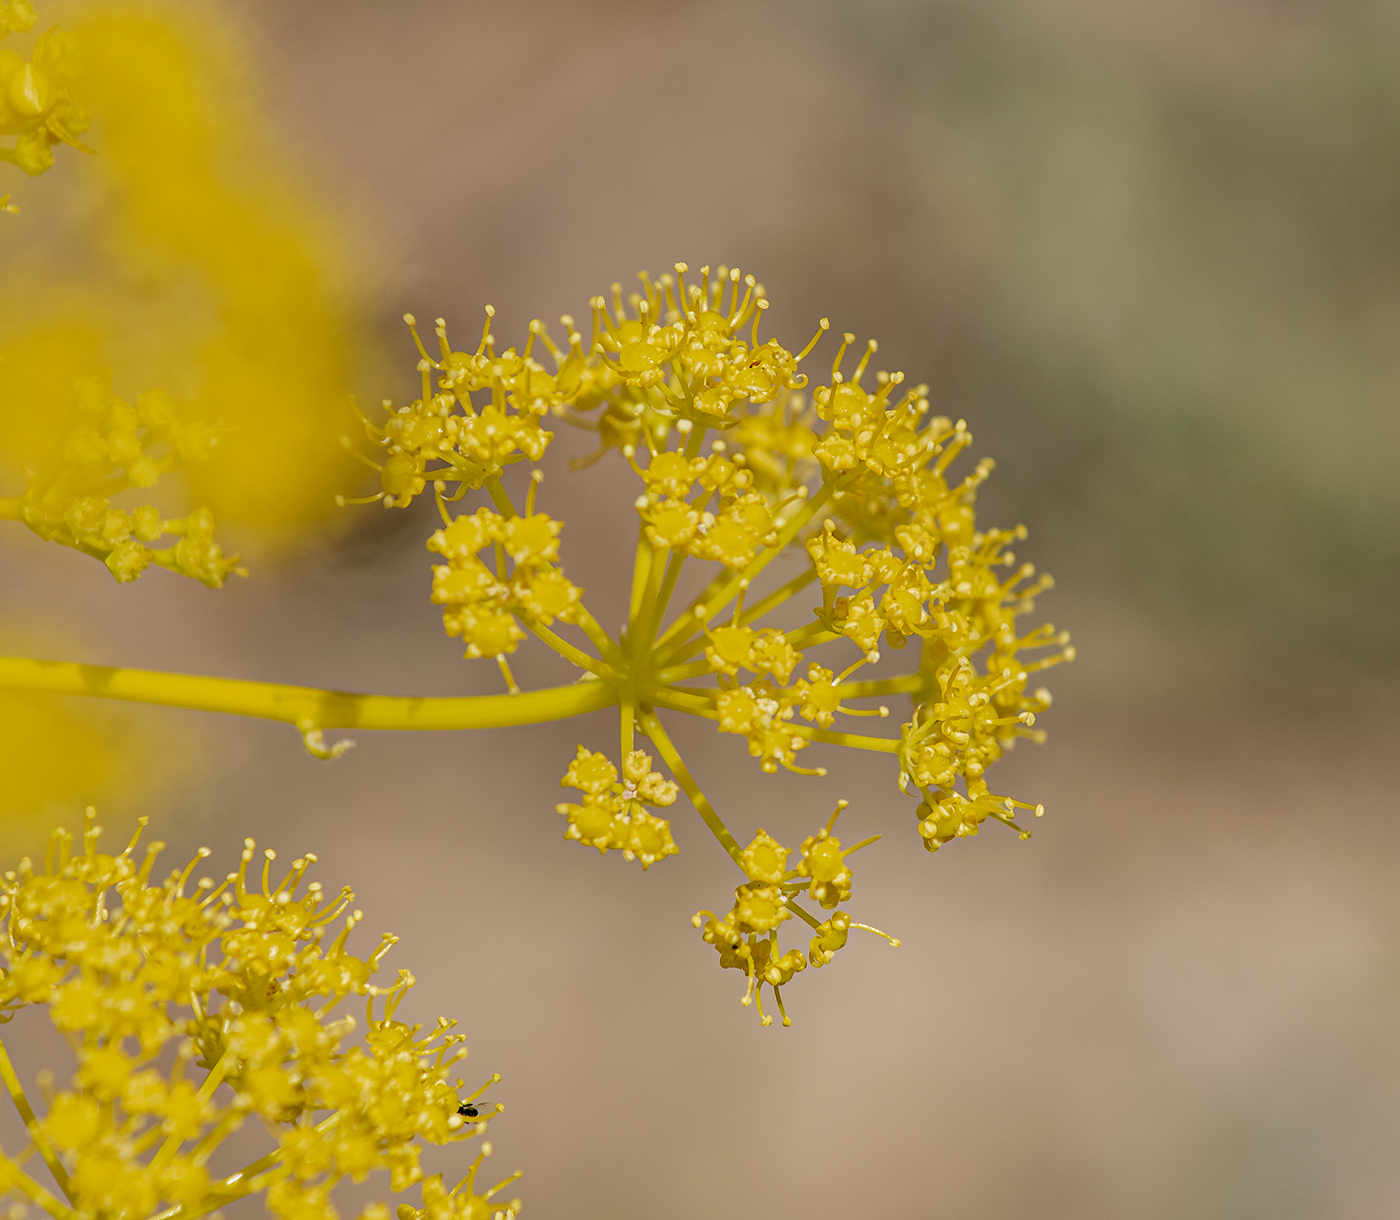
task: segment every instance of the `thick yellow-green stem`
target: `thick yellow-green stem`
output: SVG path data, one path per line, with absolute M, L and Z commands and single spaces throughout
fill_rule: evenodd
M 636 706 L 629 702 L 621 702 L 620 707 L 620 736 L 621 758 L 625 760 L 634 749 Z
M 790 896 L 784 900 L 783 905 L 793 912 L 814 930 L 821 928 L 821 922 L 796 902 L 794 897 Z
M 644 594 L 653 557 L 651 546 L 645 535 L 645 524 L 639 526 L 638 539 L 634 559 L 634 567 L 630 597 L 628 622 L 637 623 L 642 615 Z
M 618 700 L 614 688 L 597 680 L 513 695 L 421 697 L 362 694 L 262 682 L 0 656 L 0 690 L 89 696 L 251 716 L 286 722 L 304 731 L 331 728 L 355 728 L 379 730 L 450 730 L 516 726 L 569 717 L 610 706 Z
M 565 659 L 576 666 L 594 674 L 600 674 L 607 669 L 599 659 L 590 656 L 561 638 L 555 633 L 541 624 L 522 618 L 522 625 L 539 639 Z
M 517 514 L 509 495 L 505 490 L 499 476 L 494 476 L 486 480 L 484 486 L 489 495 L 499 512 L 508 518 L 515 517 Z
M 623 664 L 625 659 L 619 646 L 597 622 L 580 602 L 574 609 L 576 621 L 602 657 L 615 665 Z
M 235 1057 L 234 1049 L 228 1048 L 208 1073 L 197 1094 L 198 1100 L 206 1105 L 223 1080 Z M 185 1139 L 179 1130 L 170 1134 L 150 1162 L 151 1171 L 161 1171 L 178 1152 Z
M 921 690 L 925 681 L 921 674 L 915 673 L 892 678 L 843 683 L 838 686 L 842 699 L 879 696 L 888 694 L 911 693 Z

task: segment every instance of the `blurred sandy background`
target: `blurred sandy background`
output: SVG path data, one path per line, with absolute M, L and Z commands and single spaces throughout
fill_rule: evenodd
M 413 393 L 412 354 L 395 320 L 406 309 L 470 335 L 489 300 L 510 337 L 533 316 L 584 315 L 589 294 L 678 260 L 740 263 L 768 286 L 776 332 L 801 343 L 816 316 L 881 341 L 881 363 L 932 383 L 938 409 L 965 418 L 1000 466 L 980 504 L 988 521 L 1032 526 L 1025 554 L 1061 579 L 1040 610 L 1075 633 L 1080 661 L 1054 673 L 1050 744 L 1007 760 L 1008 789 L 1047 803 L 1031 843 L 994 831 L 926 856 L 887 762 L 829 756 L 825 781 L 765 778 L 734 743 L 683 732 L 692 764 L 742 836 L 759 824 L 796 839 L 843 794 L 854 832 L 889 831 L 857 873 L 858 915 L 905 938 L 897 953 L 869 938 L 787 989 L 794 1028 L 761 1030 L 687 920 L 734 883 L 696 819 L 676 818 L 682 855 L 647 874 L 561 840 L 555 776 L 577 740 L 601 741 L 604 721 L 467 735 L 359 735 L 358 749 L 331 766 L 307 759 L 289 728 L 146 710 L 120 719 L 182 743 L 155 830 L 182 854 L 204 841 L 230 861 L 245 833 L 288 854 L 316 850 L 325 884 L 354 883 L 369 928 L 401 935 L 393 960 L 418 974 L 417 1015 L 461 1014 L 478 1071 L 501 1071 L 508 1112 L 491 1129 L 501 1173 L 520 1166 L 528 1215 L 588 1218 L 845 1215 L 973 1220 L 1363 1220 L 1400 1211 L 1400 932 L 1397 725 L 1400 385 L 1400 9 L 1379 0 L 923 0 L 832 3 L 265 3 L 246 3 L 279 117 L 321 192 L 343 200 L 358 227 L 384 349 L 358 387 L 368 400 Z M 10 532 L 0 543 L 0 608 L 21 619 L 61 612 L 85 660 L 407 693 L 495 691 L 496 672 L 462 663 L 428 602 L 427 517 L 364 508 L 342 534 L 215 594 L 157 574 L 121 589 L 95 563 Z M 547 508 L 567 520 L 569 571 L 592 592 L 626 579 L 631 496 L 599 470 L 546 482 Z M 140 810 L 112 805 L 102 815 L 114 838 Z

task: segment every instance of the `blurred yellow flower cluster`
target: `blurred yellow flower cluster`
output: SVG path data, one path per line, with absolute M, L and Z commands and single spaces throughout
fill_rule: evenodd
M 336 445 L 349 392 L 349 349 L 356 340 L 348 305 L 347 246 L 338 219 L 299 186 L 292 151 L 279 147 L 259 98 L 251 58 L 228 9 L 212 3 L 66 5 L 63 23 L 12 51 L 37 18 L 28 0 L 0 2 L 0 34 L 16 34 L 0 50 L 0 131 L 17 137 L 0 155 L 33 172 L 52 161 L 50 146 L 83 130 L 91 107 L 100 156 L 73 159 L 35 187 L 46 199 L 0 225 L 0 513 L 47 539 L 99 558 L 118 580 L 132 580 L 152 563 L 217 587 L 237 567 L 214 533 L 214 516 L 256 551 L 294 541 L 333 510 L 333 494 L 349 466 Z M 164 758 L 95 710 L 7 691 L 0 695 L 0 812 L 26 821 L 95 800 L 154 797 L 178 767 L 185 736 L 167 727 Z M 31 625 L 4 623 L 7 651 L 18 650 Z
M 29 486 L 21 498 L 0 500 L 0 518 L 19 519 L 40 537 L 100 558 L 119 583 L 136 580 L 151 562 L 217 588 L 236 567 L 238 556 L 227 557 L 214 539 L 213 514 L 206 508 L 197 508 L 182 519 L 165 519 L 156 507 L 145 503 L 128 511 L 112 506 L 109 498 L 129 489 L 151 490 L 163 474 L 183 464 L 205 460 L 217 439 L 207 427 L 181 424 L 165 393 L 149 390 L 134 405 L 114 395 L 100 378 L 80 382 L 74 422 L 45 463 L 30 472 Z M 180 539 L 161 550 L 149 545 L 168 535 Z
M 358 338 L 351 292 L 352 247 L 344 223 L 299 182 L 298 154 L 279 146 L 259 94 L 252 55 L 228 11 L 207 2 L 156 5 L 119 1 L 83 10 L 35 44 L 32 72 L 67 73 L 53 77 L 92 110 L 95 156 L 66 164 L 62 206 L 28 207 L 0 228 L 0 478 L 12 482 L 60 444 L 91 378 L 107 377 L 123 397 L 154 385 L 166 391 L 183 426 L 219 432 L 219 446 L 184 473 L 191 505 L 205 505 L 254 549 L 290 545 L 329 515 L 350 463 L 336 444 L 350 392 L 351 350 L 369 348 Z M 13 109 L 21 97 L 57 96 L 14 75 L 0 100 Z M 64 102 L 55 104 L 41 131 L 72 130 Z M 0 77 L 14 68 L 12 52 L 0 62 Z M 29 8 L 12 2 L 7 14 Z
M 16 137 L 14 145 L 0 145 L 0 160 L 9 161 L 30 176 L 40 175 L 53 166 L 53 145 L 62 142 L 86 152 L 93 151 L 76 138 L 89 127 L 89 111 L 72 97 L 69 86 L 75 70 L 76 48 L 72 37 L 54 28 L 39 37 L 28 60 L 8 48 L 0 48 L 0 135 Z M 0 6 L 0 37 L 31 30 L 37 18 L 30 0 L 5 0 Z
M 349 951 L 348 939 L 361 918 L 348 889 L 328 896 L 319 882 L 303 883 L 315 856 L 305 855 L 274 880 L 274 851 L 262 852 L 261 877 L 249 874 L 257 853 L 249 839 L 236 872 L 219 881 L 193 877 L 208 851 L 156 881 L 157 842 L 137 856 L 139 833 L 119 855 L 101 853 L 91 809 L 79 850 L 63 830 L 54 833 L 41 871 L 26 858 L 0 882 L 0 912 L 7 934 L 0 946 L 0 1021 L 37 1007 L 76 1051 L 77 1071 L 67 1083 L 48 1070 L 38 1077 L 46 1112 L 35 1112 L 11 1060 L 0 1044 L 0 1072 L 29 1134 L 30 1149 L 2 1162 L 7 1186 L 60 1220 L 78 1217 L 136 1220 L 158 1213 L 166 1220 L 196 1217 L 248 1195 L 261 1195 L 270 1213 L 286 1220 L 335 1220 L 331 1192 L 339 1181 L 386 1170 L 394 1194 L 422 1181 L 424 1211 L 467 1219 L 516 1214 L 520 1203 L 494 1204 L 473 1192 L 477 1162 L 456 1192 L 446 1192 L 438 1175 L 425 1181 L 419 1160 L 422 1144 L 455 1144 L 481 1134 L 500 1107 L 480 1100 L 497 1075 L 471 1090 L 453 1073 L 467 1051 L 446 1017 L 427 1027 L 407 1024 L 396 1015 L 415 979 L 405 970 L 386 988 L 370 981 L 396 938 L 387 935 L 363 958 Z M 230 1134 L 252 1119 L 266 1129 L 269 1151 L 233 1173 L 214 1172 L 210 1162 Z M 361 1040 L 354 1015 L 335 1011 L 351 996 L 367 1000 Z M 35 1152 L 48 1167 L 57 1195 L 25 1169 Z M 387 1220 L 387 1208 L 373 1204 L 364 1220 Z

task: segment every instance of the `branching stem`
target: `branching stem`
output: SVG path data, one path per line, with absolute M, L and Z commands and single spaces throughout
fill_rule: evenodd
M 800 724 L 787 724 L 787 731 L 808 740 L 826 742 L 875 752 L 898 753 L 901 741 L 896 738 L 873 737 L 828 730 Z M 656 706 L 713 720 L 720 719 L 709 691 L 686 691 L 672 687 L 651 696 Z
M 701 620 L 696 617 L 696 611 L 703 605 L 710 616 L 716 615 L 734 599 L 743 584 L 749 584 L 781 553 L 831 496 L 833 489 L 830 484 L 823 484 L 779 531 L 776 545 L 765 549 L 740 573 L 732 574 L 713 597 L 701 596 L 688 611 L 677 618 L 668 630 L 657 642 L 658 661 L 668 662 L 683 651 L 685 644 L 701 627 Z
M 742 852 L 739 844 L 699 787 L 653 711 L 643 710 L 639 718 L 640 727 L 651 738 L 659 753 L 718 842 L 742 869 Z
M 2 1040 L 0 1040 L 0 1076 L 30 1136 L 57 1184 L 71 1204 L 73 1198 L 70 1178 L 47 1134 L 36 1118 Z
M 563 639 L 550 629 L 527 618 L 519 617 L 520 623 L 529 631 L 566 660 L 580 668 L 596 675 L 604 672 L 606 667 L 599 659 L 591 657 Z
M 363 694 L 261 682 L 0 656 L 0 690 L 88 696 L 261 717 L 293 724 L 302 729 L 357 728 L 372 730 L 451 730 L 515 726 L 566 718 L 613 705 L 617 700 L 616 690 L 606 682 L 590 681 L 518 694 L 454 697 L 415 697 Z
M 21 1193 L 35 1203 L 56 1220 L 70 1220 L 74 1213 L 37 1182 L 12 1163 L 0 1152 L 0 1183 Z

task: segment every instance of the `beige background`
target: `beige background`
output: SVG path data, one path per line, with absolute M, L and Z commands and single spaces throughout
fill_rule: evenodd
M 606 720 L 472 735 L 359 735 L 358 749 L 331 766 L 309 760 L 289 729 L 179 713 L 139 713 L 204 767 L 154 819 L 181 855 L 205 841 L 231 861 L 241 838 L 320 855 L 323 882 L 354 884 L 370 930 L 393 929 L 418 979 L 417 1016 L 461 1015 L 477 1069 L 504 1074 L 494 1164 L 521 1169 L 529 1214 L 586 1218 L 841 1215 L 1035 1220 L 1380 1220 L 1400 1208 L 1400 905 L 1397 901 L 1395 306 L 1399 38 L 1389 6 L 1358 3 L 879 2 L 865 5 L 249 3 L 275 106 L 322 191 L 342 197 L 359 224 L 387 357 L 366 396 L 412 393 L 411 354 L 393 320 L 407 308 L 470 332 L 487 300 L 513 335 L 534 315 L 583 314 L 590 293 L 677 260 L 741 263 L 769 287 L 777 333 L 804 342 L 814 316 L 882 340 L 881 361 L 932 383 L 940 410 L 964 415 L 1000 467 L 981 504 L 989 520 L 1033 525 L 1024 553 L 1061 577 L 1041 609 L 1075 633 L 1081 660 L 1055 675 L 1050 744 L 1006 761 L 1007 786 L 1049 807 L 1030 843 L 994 830 L 926 856 L 887 762 L 828 755 L 825 781 L 765 778 L 735 743 L 681 730 L 694 767 L 741 834 L 761 825 L 798 839 L 844 794 L 853 831 L 889 833 L 859 861 L 857 910 L 905 939 L 897 952 L 869 938 L 788 989 L 794 1028 L 761 1030 L 687 920 L 733 881 L 696 819 L 675 818 L 682 855 L 647 873 L 561 841 L 555 779 L 576 742 L 611 740 Z M 363 509 L 343 537 L 216 594 L 155 575 L 120 589 L 94 564 L 22 536 L 0 539 L 0 598 L 18 616 L 64 608 L 91 660 L 405 693 L 495 691 L 495 670 L 462 663 L 427 600 L 426 515 Z M 630 552 L 629 496 L 606 468 L 566 477 L 546 482 L 549 510 L 566 519 L 570 571 L 615 620 Z M 522 661 L 521 678 L 552 680 L 546 660 Z M 103 811 L 115 837 L 138 810 Z

